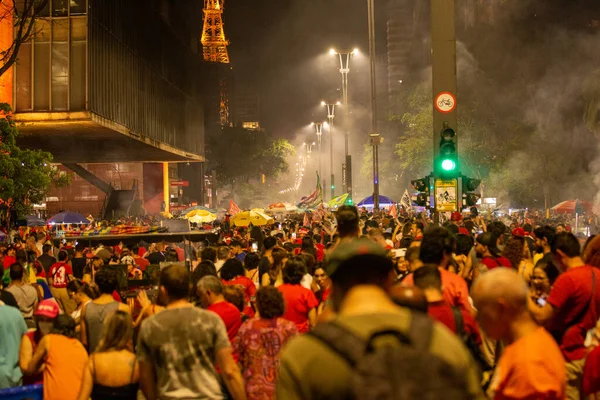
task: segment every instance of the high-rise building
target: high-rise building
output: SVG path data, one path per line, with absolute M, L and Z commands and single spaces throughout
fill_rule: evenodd
M 260 96 L 257 90 L 253 87 L 249 85 L 236 85 L 235 89 L 234 104 L 235 124 L 244 128 L 255 130 L 261 129 L 261 117 Z
M 163 184 L 169 177 L 163 163 L 200 163 L 204 161 L 204 124 L 201 85 L 198 73 L 202 66 L 202 53 L 190 46 L 191 32 L 199 32 L 201 27 L 183 27 L 171 19 L 181 14 L 169 0 L 51 0 L 35 22 L 35 33 L 30 41 L 22 44 L 18 54 L 18 62 L 13 66 L 14 79 L 12 104 L 21 133 L 19 144 L 25 147 L 47 150 L 53 154 L 55 162 L 65 165 L 76 176 L 70 188 L 57 190 L 50 194 L 47 204 L 49 213 L 67 208 L 84 213 L 111 215 L 111 211 L 123 212 L 135 200 L 141 200 L 149 212 L 160 211 L 162 202 L 169 197 L 163 190 Z

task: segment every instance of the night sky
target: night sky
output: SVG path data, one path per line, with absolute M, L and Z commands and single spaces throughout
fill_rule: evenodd
M 328 55 L 329 48 L 359 48 L 364 54 L 368 54 L 367 9 L 367 0 L 226 0 L 224 14 L 225 32 L 231 43 L 229 47 L 230 57 L 236 73 L 236 82 L 254 84 L 261 93 L 263 125 L 275 135 L 290 138 L 313 120 L 325 119 L 325 109 L 316 107 L 322 99 L 341 100 L 341 78 L 337 68 L 338 61 Z M 364 57 L 355 61 L 350 76 L 350 101 L 366 101 L 368 97 L 368 61 Z M 383 18 L 378 27 L 385 29 Z M 380 0 L 379 4 L 382 12 L 384 2 Z

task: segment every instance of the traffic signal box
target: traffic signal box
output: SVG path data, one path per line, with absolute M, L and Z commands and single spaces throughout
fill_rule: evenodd
M 434 212 L 448 212 L 459 211 L 465 206 L 471 207 L 475 205 L 480 197 L 475 191 L 480 184 L 481 180 L 463 176 L 460 172 L 460 166 L 458 154 L 458 139 L 455 130 L 445 121 L 440 134 L 440 140 L 438 156 L 434 159 L 434 173 L 426 177 L 411 181 L 413 189 L 418 192 L 415 200 L 416 204 L 422 207 L 431 207 Z
M 457 149 L 457 138 L 456 133 L 453 128 L 449 127 L 448 123 L 444 122 L 443 127 L 440 133 L 441 138 L 439 148 L 439 154 L 434 163 L 434 173 L 436 178 L 446 180 L 457 179 L 459 175 L 459 167 Z

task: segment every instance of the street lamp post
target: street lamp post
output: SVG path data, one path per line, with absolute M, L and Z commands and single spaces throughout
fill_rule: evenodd
M 377 131 L 378 131 L 377 122 L 377 103 L 376 80 L 376 59 L 375 36 L 375 9 L 374 0 L 367 0 L 368 6 L 368 20 L 369 42 L 370 71 L 371 79 L 371 91 L 372 133 L 370 134 L 373 147 L 373 193 L 374 209 L 379 210 L 379 175 L 378 152 L 378 147 L 381 142 L 381 138 Z
M 338 51 L 334 49 L 330 49 L 330 55 L 338 55 L 339 59 L 340 66 L 339 71 L 342 76 L 342 103 L 346 108 L 348 114 L 348 75 L 350 71 L 350 60 L 352 56 L 358 54 L 358 49 Z M 349 134 L 348 129 L 345 134 L 345 156 L 347 157 L 349 154 Z
M 315 127 L 317 138 L 319 157 L 319 175 L 322 180 L 322 129 L 324 124 L 321 122 L 314 123 L 313 121 L 312 125 Z
M 336 103 L 327 103 L 324 101 L 322 101 L 321 104 L 327 107 L 327 116 L 329 125 L 330 137 L 330 161 L 331 195 L 332 200 L 335 196 L 335 186 L 333 162 L 333 137 L 334 125 L 335 111 L 335 107 L 341 105 L 339 101 Z

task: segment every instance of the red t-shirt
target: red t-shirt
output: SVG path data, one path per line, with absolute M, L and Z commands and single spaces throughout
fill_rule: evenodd
M 233 343 L 241 326 L 242 322 L 241 318 L 241 314 L 237 307 L 227 301 L 223 301 L 211 305 L 206 309 L 214 312 L 219 315 L 225 324 L 230 342 Z
M 432 318 L 443 324 L 456 334 L 457 333 L 454 315 L 452 309 L 445 300 L 431 303 L 428 304 L 428 315 Z M 464 332 L 469 336 L 473 337 L 477 344 L 481 344 L 481 334 L 473 316 L 468 312 L 461 309 L 460 311 L 463 319 Z
M 547 299 L 554 309 L 554 314 L 549 326 L 550 331 L 561 333 L 560 348 L 564 356 L 569 361 L 578 360 L 586 357 L 586 350 L 584 343 L 587 330 L 595 327 L 599 312 L 598 302 L 600 298 L 600 269 L 589 266 L 571 268 L 558 276 Z M 591 303 L 584 317 L 578 318 L 589 303 L 592 289 L 592 270 L 595 277 L 595 301 Z
M 147 267 L 148 265 L 149 267 L 150 263 L 148 260 L 141 257 L 134 257 L 134 260 L 135 264 L 139 266 L 142 271 L 145 271 Z
M 243 291 L 245 304 L 243 313 L 247 315 L 252 318 L 255 314 L 254 310 L 251 305 L 255 298 L 257 290 L 255 284 L 250 279 L 245 276 L 239 276 L 229 281 L 222 280 L 225 285 L 234 285 L 239 287 Z
M 322 262 L 324 258 L 324 251 L 325 247 L 323 244 L 319 243 L 318 243 L 316 244 L 315 245 L 316 249 L 316 253 L 317 257 L 316 257 L 318 262 Z
M 178 258 L 178 262 L 179 260 L 181 262 L 185 260 L 185 253 L 183 248 L 177 247 L 175 250 L 177 254 Z
M 278 289 L 283 295 L 285 301 L 286 309 L 283 318 L 295 323 L 300 333 L 305 333 L 309 331 L 308 318 L 308 314 L 310 310 L 318 306 L 318 302 L 312 290 L 306 289 L 300 285 L 284 284 L 278 287 Z
M 586 359 L 583 376 L 583 389 L 584 395 L 591 395 L 600 391 L 600 346 L 593 349 L 589 354 Z
M 512 265 L 510 261 L 505 257 L 501 256 L 496 258 L 492 257 L 486 257 L 482 258 L 481 262 L 490 270 L 500 266 L 510 268 L 512 268 Z
M 7 256 L 6 254 L 3 261 L 4 267 L 6 269 L 10 268 L 10 266 L 16 263 L 16 258 L 11 256 Z
M 440 271 L 443 290 L 443 296 L 448 305 L 458 307 L 470 313 L 472 309 L 468 298 L 469 294 L 468 287 L 465 280 L 460 276 L 440 267 Z M 402 282 L 403 286 L 413 287 L 414 285 L 413 275 L 411 272 Z
M 51 266 L 50 271 L 50 276 L 52 279 L 52 287 L 57 288 L 66 288 L 68 281 L 68 276 L 73 274 L 71 266 L 69 264 L 62 262 L 57 262 Z

